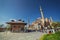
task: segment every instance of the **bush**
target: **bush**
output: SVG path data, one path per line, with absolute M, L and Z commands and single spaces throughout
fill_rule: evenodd
M 56 32 L 55 34 L 46 34 L 41 37 L 40 40 L 60 40 L 60 32 Z

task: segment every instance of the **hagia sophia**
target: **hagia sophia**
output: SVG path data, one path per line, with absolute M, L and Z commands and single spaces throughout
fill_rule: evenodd
M 41 17 L 37 18 L 38 19 L 33 22 L 32 21 L 32 26 L 31 24 L 29 28 L 35 30 L 46 29 L 52 28 L 52 25 L 51 25 L 53 21 L 51 16 L 50 19 L 46 18 L 44 18 L 44 14 L 41 6 L 40 7 Z

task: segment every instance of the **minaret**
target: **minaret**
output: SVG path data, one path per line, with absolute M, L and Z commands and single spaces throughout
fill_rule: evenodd
M 50 25 L 50 28 L 54 28 L 53 27 L 52 25 L 53 21 L 51 16 L 49 21 Z
M 40 6 L 41 18 L 41 22 L 42 20 L 41 24 L 44 28 L 44 18 L 43 11 L 41 7 L 42 6 Z
M 41 7 L 40 5 L 40 7 L 41 17 L 44 19 L 43 11 Z
M 30 27 L 30 18 L 28 16 L 28 27 Z
M 50 21 L 53 22 L 52 17 L 50 17 Z
M 52 17 L 50 17 L 50 25 L 52 25 L 53 19 L 52 21 Z

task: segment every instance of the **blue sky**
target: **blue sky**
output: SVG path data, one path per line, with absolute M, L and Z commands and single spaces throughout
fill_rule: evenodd
M 30 24 L 31 23 L 35 20 L 37 19 L 35 18 L 41 17 L 40 10 L 39 9 L 41 5 L 44 13 L 44 16 L 48 18 L 51 16 L 52 17 L 54 21 L 60 21 L 60 0 L 0 0 L 0 23 L 4 23 L 10 20 L 11 19 L 16 19 L 16 20 L 20 19 L 25 20 L 26 23 L 28 19 L 29 16 L 30 20 Z

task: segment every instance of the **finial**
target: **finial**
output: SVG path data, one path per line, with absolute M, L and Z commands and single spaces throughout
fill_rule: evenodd
M 40 11 L 42 11 L 42 7 L 40 5 Z

